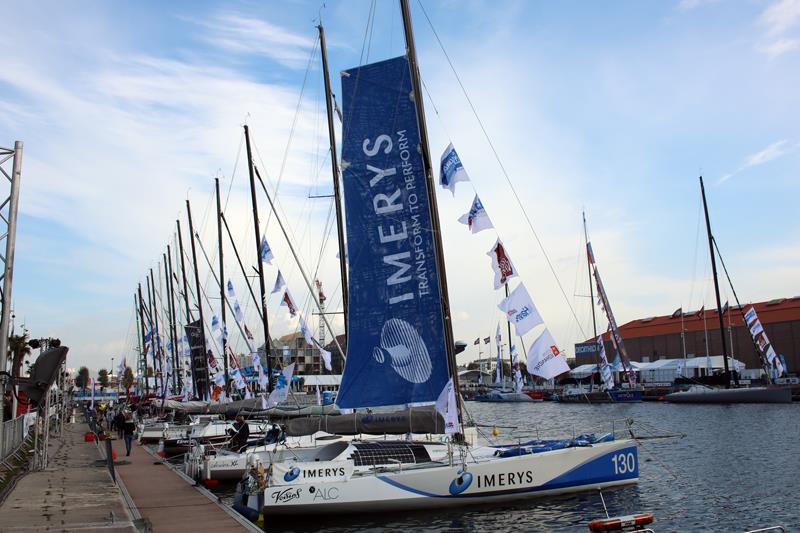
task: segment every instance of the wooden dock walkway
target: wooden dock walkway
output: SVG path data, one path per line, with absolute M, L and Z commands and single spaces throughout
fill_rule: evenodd
M 139 445 L 134 442 L 130 456 L 125 455 L 124 440 L 114 440 L 113 447 L 117 456 L 117 477 L 121 479 L 138 512 L 151 525 L 153 533 L 166 532 L 210 532 L 217 533 L 251 531 L 259 531 L 256 527 L 249 524 L 245 519 L 216 501 L 214 496 L 203 489 L 193 486 L 166 464 Z
M 84 443 L 84 434 L 89 428 L 84 422 L 64 425 L 63 433 L 60 437 L 52 436 L 49 445 L 49 463 L 46 470 L 28 473 L 19 479 L 0 507 L 0 533 L 57 531 L 108 532 L 138 532 L 118 489 L 114 484 L 98 449 L 93 443 Z

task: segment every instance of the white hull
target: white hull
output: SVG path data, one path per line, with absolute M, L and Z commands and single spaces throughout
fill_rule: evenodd
M 476 457 L 468 460 L 466 473 L 462 474 L 460 465 L 430 463 L 400 470 L 383 468 L 368 472 L 357 472 L 349 479 L 342 481 L 291 484 L 267 487 L 264 493 L 264 515 L 295 515 L 395 511 L 437 508 L 479 503 L 498 502 L 588 490 L 634 483 L 638 480 L 638 461 L 636 443 L 625 440 L 506 458 L 492 457 L 490 448 L 474 450 Z

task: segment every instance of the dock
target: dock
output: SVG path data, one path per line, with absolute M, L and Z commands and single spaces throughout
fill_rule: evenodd
M 13 533 L 49 531 L 114 532 L 212 532 L 216 533 L 260 531 L 257 527 L 220 502 L 217 497 L 182 474 L 147 449 L 134 443 L 130 457 L 125 455 L 124 440 L 113 440 L 112 445 L 117 458 L 114 462 L 116 483 L 112 478 L 105 456 L 105 442 L 84 442 L 84 434 L 90 430 L 80 414 L 79 422 L 64 425 L 62 436 L 51 436 L 49 447 L 50 459 L 46 470 L 27 473 L 20 478 L 0 506 L 0 533 Z

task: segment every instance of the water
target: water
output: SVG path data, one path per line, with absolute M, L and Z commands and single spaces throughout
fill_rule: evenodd
M 636 423 L 655 427 L 663 434 L 686 434 L 682 439 L 642 440 L 639 447 L 640 479 L 636 485 L 602 491 L 611 516 L 649 511 L 655 514 L 656 520 L 652 526 L 657 533 L 673 531 L 704 531 L 735 532 L 780 524 L 790 531 L 800 531 L 800 514 L 795 503 L 800 487 L 800 464 L 797 454 L 800 443 L 800 405 L 677 405 L 661 403 L 586 405 L 545 402 L 533 403 L 485 403 L 467 402 L 468 409 L 477 422 L 502 426 L 517 426 L 519 430 L 503 429 L 505 438 L 522 433 L 535 436 L 538 427 L 542 437 L 570 436 L 574 428 L 579 433 L 586 429 L 610 428 L 612 420 L 634 418 L 634 432 L 644 434 L 645 428 L 637 429 Z M 456 509 L 398 513 L 366 514 L 354 517 L 325 517 L 270 524 L 267 530 L 386 531 L 402 530 L 435 532 L 530 531 L 561 532 L 588 531 L 586 524 L 592 519 L 605 516 L 600 498 L 595 491 L 565 496 L 527 499 L 511 504 L 483 506 L 470 505 Z M 561 427 L 558 433 L 544 429 Z

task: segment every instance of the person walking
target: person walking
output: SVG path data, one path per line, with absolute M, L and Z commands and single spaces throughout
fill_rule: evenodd
M 130 456 L 132 443 L 133 438 L 135 430 L 135 425 L 132 419 L 130 412 L 126 411 L 124 415 L 124 421 L 122 425 L 123 429 L 123 435 L 125 444 L 126 452 L 126 456 Z

